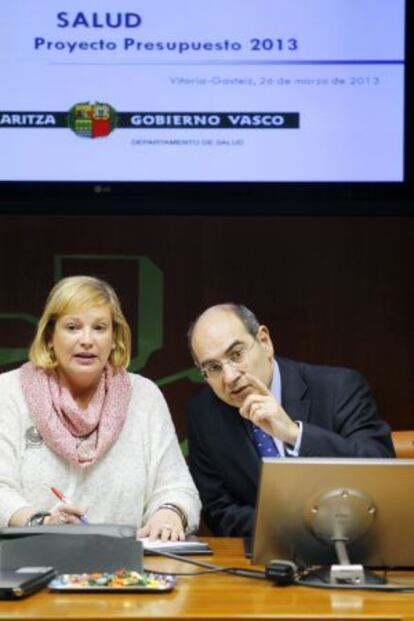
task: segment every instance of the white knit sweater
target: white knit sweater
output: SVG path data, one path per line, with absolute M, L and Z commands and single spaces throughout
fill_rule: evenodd
M 142 525 L 159 506 L 166 502 L 176 504 L 184 510 L 188 518 L 188 532 L 197 529 L 200 509 L 200 501 L 179 446 L 166 402 L 155 384 L 139 375 L 129 374 L 132 385 L 132 393 L 127 417 L 119 437 L 107 453 L 91 466 L 82 468 L 70 463 L 49 449 L 36 432 L 20 385 L 19 369 L 0 375 L 0 526 L 7 526 L 11 516 L 18 510 L 29 505 L 39 510 L 48 510 L 57 503 L 50 489 L 52 485 L 61 489 L 66 496 L 78 504 L 82 503 L 88 507 L 87 516 L 91 523 L 105 523 Z

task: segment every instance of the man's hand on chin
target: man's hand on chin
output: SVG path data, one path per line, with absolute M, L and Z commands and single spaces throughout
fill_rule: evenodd
M 239 409 L 240 415 L 249 420 L 260 428 L 269 435 L 277 437 L 284 443 L 293 446 L 295 445 L 299 431 L 299 426 L 289 416 L 285 411 L 280 404 L 278 404 L 270 390 L 257 377 L 245 372 L 245 377 L 252 389 Z

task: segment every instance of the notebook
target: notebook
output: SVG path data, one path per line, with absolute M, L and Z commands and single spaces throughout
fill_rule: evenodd
M 192 555 L 203 554 L 210 555 L 214 553 L 208 544 L 199 540 L 195 535 L 187 536 L 186 541 L 169 541 L 163 542 L 159 540 L 155 540 L 151 541 L 147 538 L 141 539 L 145 555 L 155 555 L 161 552 L 183 555 Z

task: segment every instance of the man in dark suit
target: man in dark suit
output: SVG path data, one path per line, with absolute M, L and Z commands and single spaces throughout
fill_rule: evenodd
M 312 365 L 276 357 L 268 328 L 259 324 L 254 314 L 242 305 L 222 304 L 208 309 L 198 317 L 189 330 L 189 345 L 195 362 L 209 386 L 190 402 L 188 420 L 190 469 L 200 493 L 205 521 L 214 534 L 228 536 L 248 536 L 252 535 L 260 462 L 261 457 L 278 455 L 282 457 L 394 457 L 389 425 L 379 418 L 375 402 L 364 377 L 355 370 Z

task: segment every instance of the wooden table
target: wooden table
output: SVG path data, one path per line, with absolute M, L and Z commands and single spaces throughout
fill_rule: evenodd
M 313 621 L 319 619 L 352 620 L 395 619 L 414 620 L 414 593 L 388 593 L 382 592 L 327 590 L 298 586 L 276 587 L 267 581 L 221 574 L 208 574 L 194 577 L 180 577 L 174 591 L 160 595 L 152 594 L 53 593 L 45 589 L 22 601 L 0 601 L 0 620 L 14 621 L 27 620 L 40 621 L 75 620 L 109 620 L 154 619 L 158 620 L 175 619 L 186 621 L 220 620 L 235 621 L 282 619 L 290 621 L 308 619 Z M 241 539 L 219 538 L 206 538 L 214 551 L 214 557 L 196 557 L 223 565 L 251 567 L 250 562 L 244 558 Z M 192 571 L 191 566 L 168 559 L 145 557 L 145 567 L 173 571 Z M 408 575 L 402 574 L 399 578 L 414 585 L 414 573 Z

